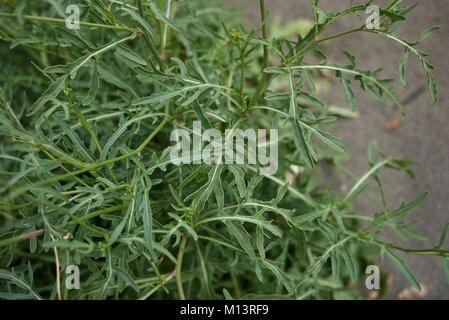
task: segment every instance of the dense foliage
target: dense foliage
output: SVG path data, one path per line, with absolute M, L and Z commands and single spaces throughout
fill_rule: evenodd
M 249 31 L 239 25 L 235 9 L 224 9 L 219 1 L 203 0 L 122 0 L 38 1 L 4 0 L 0 4 L 0 150 L 0 298 L 101 299 L 176 299 L 239 298 L 328 299 L 361 297 L 354 284 L 365 277 L 365 268 L 378 252 L 392 260 L 416 288 L 420 285 L 396 251 L 440 256 L 447 274 L 448 251 L 441 248 L 445 239 L 446 225 L 439 246 L 426 250 L 407 249 L 384 241 L 384 228 L 392 228 L 403 236 L 418 236 L 402 218 L 425 198 L 427 193 L 391 209 L 377 173 L 381 170 L 403 170 L 411 174 L 410 161 L 386 156 L 374 142 L 367 147 L 370 170 L 357 178 L 347 194 L 332 193 L 320 182 L 321 163 L 339 164 L 345 151 L 342 141 L 328 132 L 337 119 L 334 111 L 316 97 L 315 82 L 323 69 L 340 79 L 348 104 L 357 109 L 352 85 L 359 84 L 363 90 L 386 105 L 394 104 L 403 112 L 403 106 L 382 72 L 358 69 L 355 56 L 347 51 L 348 65 L 328 64 L 322 43 L 355 32 L 368 32 L 401 44 L 405 50 L 399 66 L 399 78 L 405 85 L 405 67 L 409 53 L 417 55 L 427 75 L 430 97 L 435 103 L 437 94 L 431 66 L 417 46 L 437 28 L 426 29 L 415 42 L 396 37 L 395 30 L 412 8 L 396 0 L 381 10 L 381 29 L 365 28 L 365 10 L 372 1 L 357 7 L 347 0 L 342 12 L 323 12 L 317 0 L 311 1 L 315 22 L 305 36 L 294 39 L 271 39 L 264 0 L 260 0 L 262 22 Z M 177 166 L 170 163 L 171 131 L 179 127 L 191 131 L 193 121 L 201 121 L 203 128 L 248 128 L 279 129 L 279 167 L 276 175 L 259 175 L 258 165 L 196 164 Z M 370 182 L 378 184 L 383 212 L 354 212 L 352 204 Z M 65 271 L 68 265 L 80 266 L 81 290 L 68 290 L 65 285 Z M 80 31 L 65 28 L 66 8 L 71 3 L 79 6 L 81 13 Z M 333 21 L 352 16 L 360 21 L 360 27 L 336 35 L 331 32 Z M 318 64 L 307 64 L 304 59 L 311 54 L 323 60 Z M 295 180 L 287 183 L 286 174 Z

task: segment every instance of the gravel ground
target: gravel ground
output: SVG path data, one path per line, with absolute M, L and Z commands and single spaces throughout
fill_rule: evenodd
M 434 75 L 439 89 L 439 102 L 433 107 L 427 92 L 425 75 L 417 59 L 410 54 L 406 72 L 407 86 L 403 89 L 398 80 L 396 89 L 402 99 L 406 104 L 406 116 L 402 117 L 396 109 L 383 106 L 367 94 L 356 90 L 357 103 L 360 116 L 355 120 L 341 120 L 334 133 L 342 139 L 352 158 L 344 164 L 359 176 L 367 170 L 366 149 L 370 139 L 376 139 L 381 149 L 391 156 L 408 158 L 417 162 L 413 167 L 417 180 L 411 180 L 406 174 L 387 171 L 381 175 L 392 209 L 403 201 L 410 201 L 425 191 L 430 191 L 430 195 L 425 202 L 411 212 L 408 219 L 421 219 L 414 228 L 429 236 L 427 241 L 402 241 L 391 235 L 389 239 L 404 246 L 422 248 L 435 246 L 438 242 L 442 228 L 449 219 L 447 208 L 449 207 L 449 149 L 448 145 L 449 131 L 449 79 L 447 75 L 449 60 L 449 44 L 448 40 L 449 24 L 449 8 L 447 0 L 426 0 L 416 9 L 409 14 L 408 21 L 402 24 L 398 30 L 398 34 L 405 39 L 415 40 L 424 29 L 437 25 L 442 28 L 420 45 L 420 50 L 429 54 L 429 60 L 435 67 Z M 347 63 L 340 49 L 344 48 L 355 54 L 360 68 L 373 68 L 384 67 L 386 75 L 398 78 L 398 63 L 404 50 L 397 44 L 366 33 L 356 33 L 328 43 L 325 51 L 329 54 L 330 62 Z M 426 299 L 449 299 L 449 286 L 445 280 L 442 267 L 437 257 L 399 254 L 409 266 L 419 281 L 427 287 Z M 283 22 L 300 18 L 312 18 L 309 0 L 266 0 L 271 19 L 275 16 L 281 16 Z M 404 289 L 410 287 L 409 283 L 390 261 L 379 259 L 379 267 L 385 272 L 393 274 L 392 286 L 389 291 L 388 298 L 393 299 Z M 259 21 L 258 0 L 222 0 L 226 6 L 233 5 L 247 6 L 245 17 L 245 26 L 251 26 Z M 343 191 L 353 183 L 348 176 L 329 168 L 325 171 L 326 181 L 336 191 Z M 347 106 L 338 82 L 331 79 L 331 90 L 319 96 L 325 101 L 342 106 Z M 331 33 L 343 31 L 361 25 L 357 19 L 350 17 L 332 25 Z M 361 213 L 372 214 L 378 208 L 373 201 L 365 197 L 356 202 L 356 210 Z M 347 7 L 349 1 L 337 0 L 320 0 L 320 7 L 326 10 L 341 10 Z M 392 130 L 386 130 L 387 125 L 394 119 L 399 119 L 399 126 Z M 385 1 L 375 0 L 374 3 L 381 5 Z M 371 189 L 376 195 L 376 188 Z

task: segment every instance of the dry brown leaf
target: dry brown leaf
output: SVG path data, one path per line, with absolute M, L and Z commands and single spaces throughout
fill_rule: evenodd
M 419 291 L 414 287 L 410 287 L 403 290 L 398 294 L 397 299 L 400 300 L 411 300 L 415 299 L 422 298 L 426 295 L 427 291 L 427 286 L 424 284 L 420 284 L 421 288 L 421 291 Z

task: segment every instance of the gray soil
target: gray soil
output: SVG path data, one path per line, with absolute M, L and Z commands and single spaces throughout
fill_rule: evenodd
M 427 80 L 417 58 L 410 55 L 406 71 L 407 85 L 404 89 L 398 80 L 393 86 L 406 104 L 406 116 L 402 117 L 397 109 L 384 106 L 367 94 L 357 89 L 358 83 L 353 83 L 356 93 L 359 118 L 354 120 L 339 119 L 339 125 L 334 134 L 342 138 L 351 158 L 343 164 L 357 175 L 361 175 L 369 168 L 366 157 L 366 149 L 370 139 L 375 139 L 386 154 L 396 157 L 414 160 L 413 169 L 417 177 L 413 181 L 407 174 L 389 170 L 383 171 L 380 175 L 392 209 L 400 205 L 401 201 L 409 201 L 426 191 L 430 191 L 429 197 L 409 214 L 408 220 L 420 219 L 413 227 L 428 236 L 427 241 L 398 239 L 393 233 L 387 235 L 387 239 L 405 247 L 428 248 L 438 244 L 441 230 L 449 219 L 449 149 L 448 145 L 449 131 L 449 44 L 448 40 L 449 24 L 449 8 L 447 0 L 424 0 L 420 6 L 409 14 L 408 21 L 401 24 L 398 30 L 398 35 L 413 42 L 424 29 L 437 25 L 442 28 L 423 42 L 418 49 L 429 54 L 429 61 L 435 66 L 434 74 L 439 90 L 438 103 L 433 107 L 426 88 Z M 343 48 L 355 54 L 360 68 L 384 68 L 383 74 L 398 79 L 398 63 L 404 50 L 396 43 L 368 33 L 356 33 L 328 43 L 325 50 L 331 62 L 348 63 L 340 49 Z M 424 299 L 449 299 L 449 285 L 445 279 L 441 263 L 437 257 L 404 254 L 398 252 L 408 265 L 420 283 L 428 287 Z M 266 0 L 266 4 L 272 18 L 278 14 L 284 22 L 301 18 L 312 19 L 309 0 Z M 394 300 L 402 290 L 410 287 L 410 283 L 387 258 L 383 260 L 379 257 L 378 264 L 383 271 L 393 275 L 392 284 L 387 297 Z M 342 192 L 352 185 L 352 179 L 334 168 L 327 168 L 324 175 L 325 181 L 335 192 Z M 246 6 L 245 25 L 249 27 L 259 22 L 259 0 L 222 0 L 226 6 L 235 5 Z M 341 106 L 347 106 L 338 81 L 334 79 L 331 83 L 331 89 L 319 96 L 324 101 Z M 368 197 L 359 198 L 355 206 L 356 211 L 361 214 L 371 215 L 381 208 Z M 360 21 L 352 16 L 332 24 L 328 35 L 360 26 Z M 340 11 L 347 8 L 349 1 L 337 0 L 320 0 L 320 7 L 326 10 Z M 388 131 L 387 126 L 393 119 L 399 119 L 399 126 Z M 371 194 L 378 196 L 378 192 L 373 183 L 369 188 Z M 383 5 L 384 1 L 375 0 L 375 4 Z M 407 4 L 413 3 L 406 0 Z

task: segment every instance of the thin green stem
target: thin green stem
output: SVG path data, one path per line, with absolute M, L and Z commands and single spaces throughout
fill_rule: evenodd
M 314 21 L 315 37 L 315 39 L 318 35 L 318 17 L 317 12 L 314 7 L 313 9 Z M 311 0 L 312 6 L 316 6 L 316 0 Z
M 186 243 L 188 238 L 184 235 L 181 242 L 180 249 L 179 248 L 176 266 L 176 281 L 180 300 L 184 300 L 186 299 L 184 293 L 182 283 L 182 264 Z
M 265 0 L 260 0 L 260 7 L 262 26 L 262 31 L 263 39 L 266 40 L 268 39 L 268 34 L 267 32 L 266 19 Z M 263 48 L 264 59 L 263 62 L 264 68 L 267 68 L 269 65 L 269 60 L 268 47 L 264 43 Z
M 176 268 L 174 271 L 161 280 L 161 281 L 157 286 L 152 289 L 146 294 L 143 296 L 138 299 L 140 300 L 145 300 L 147 299 L 157 291 L 165 284 L 171 280 L 175 275 L 176 273 Z M 137 284 L 137 281 L 136 282 Z
M 161 45 L 160 43 L 161 49 L 161 56 L 164 57 L 165 57 L 165 48 L 167 40 L 168 29 L 168 25 L 164 23 L 164 26 L 161 39 Z M 172 0 L 168 0 L 167 3 L 166 15 L 167 19 L 170 19 L 171 10 Z M 162 3 L 164 2 L 161 0 L 161 4 Z M 162 7 L 161 5 L 161 9 L 162 11 Z
M 364 29 L 364 25 L 360 27 L 356 28 L 345 31 L 332 35 L 320 39 L 316 39 L 310 42 L 309 44 L 299 51 L 293 56 L 285 60 L 284 64 L 287 65 L 287 64 L 292 63 L 305 52 L 316 45 L 323 42 L 336 38 L 349 34 L 359 31 L 361 31 Z
M 164 33 L 165 23 L 161 20 L 163 19 L 159 19 L 159 28 L 160 46 L 160 56 L 162 57 L 164 53 Z M 162 13 L 163 11 L 164 2 L 163 0 L 159 0 L 159 7 L 161 11 Z
M 268 46 L 265 43 L 263 46 L 263 54 L 264 56 L 263 61 L 262 77 L 256 89 L 256 91 L 248 106 L 251 107 L 255 105 L 261 95 L 267 81 L 268 75 L 267 73 L 263 72 L 264 69 L 268 68 L 269 64 Z M 263 39 L 267 41 L 268 37 L 266 23 L 266 19 L 265 0 L 260 0 L 260 7 L 262 26 L 262 31 Z
M 445 257 L 449 257 L 449 250 L 442 249 L 438 248 L 422 249 L 415 249 L 398 246 L 392 243 L 375 240 L 374 242 L 380 245 L 399 250 L 404 252 L 417 254 L 424 255 L 440 256 Z
M 138 29 L 123 26 L 113 25 L 109 25 L 94 23 L 84 22 L 80 21 L 79 24 L 83 26 L 95 27 L 109 29 L 122 30 L 132 32 L 136 31 Z M 66 23 L 66 19 L 53 18 L 37 16 L 25 15 L 20 16 L 25 20 L 38 21 L 50 22 L 61 23 L 65 24 Z M 0 17 L 11 18 L 15 18 L 18 16 L 17 15 L 9 13 L 1 12 L 0 13 Z
M 201 250 L 199 246 L 198 241 L 194 241 L 198 255 L 199 260 L 205 283 L 208 294 L 209 299 L 213 299 L 212 298 L 208 277 L 208 274 L 206 266 Z
M 240 49 L 241 67 L 241 77 L 240 90 L 240 94 L 243 98 L 244 94 L 245 74 L 245 54 L 244 49 L 240 47 L 239 49 Z

